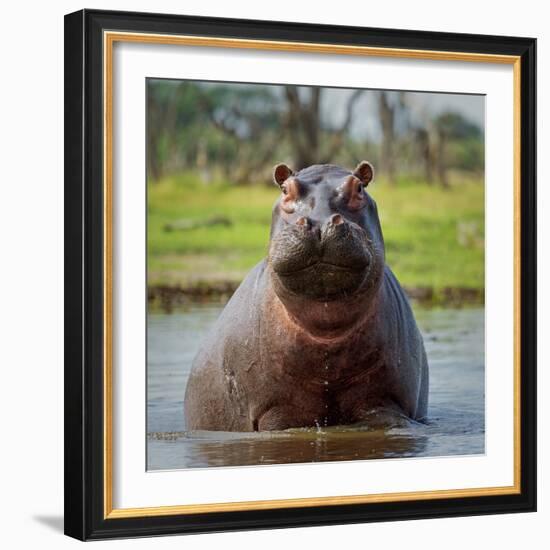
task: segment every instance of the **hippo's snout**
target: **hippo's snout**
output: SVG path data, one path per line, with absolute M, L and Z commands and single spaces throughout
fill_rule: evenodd
M 324 223 L 320 224 L 306 217 L 298 218 L 294 224 L 289 224 L 272 238 L 268 260 L 285 288 L 295 293 L 326 299 L 343 293 L 348 294 L 358 288 L 363 282 L 369 271 L 373 256 L 369 248 L 369 240 L 364 229 L 345 219 L 339 214 L 333 214 Z
M 345 223 L 344 218 L 339 214 L 334 214 L 323 224 L 323 228 L 325 231 L 333 227 L 341 225 Z M 309 217 L 301 216 L 296 220 L 295 224 L 302 227 L 307 228 L 311 228 L 315 225 Z
M 289 224 L 272 239 L 269 256 L 273 267 L 278 273 L 288 273 L 301 270 L 320 262 L 324 262 L 345 268 L 356 269 L 362 269 L 366 266 L 370 257 L 368 246 L 370 241 L 364 229 L 353 223 L 348 221 L 341 215 L 336 213 L 331 215 L 323 224 L 304 216 L 299 217 L 294 224 Z
M 310 232 L 315 237 L 321 241 L 321 245 L 324 240 L 337 237 L 339 235 L 344 236 L 346 231 L 348 230 L 348 223 L 341 214 L 336 213 L 331 215 L 324 223 L 320 223 L 317 221 L 305 216 L 301 216 L 293 223 L 301 229 Z

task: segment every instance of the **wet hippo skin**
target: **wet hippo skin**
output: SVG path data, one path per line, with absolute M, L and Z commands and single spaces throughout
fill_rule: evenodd
M 184 405 L 187 430 L 257 431 L 358 423 L 369 417 L 369 411 L 382 407 L 419 421 L 426 416 L 428 390 L 428 367 L 422 338 L 403 290 L 385 262 L 383 238 L 375 202 L 365 190 L 373 178 L 373 167 L 363 160 L 353 172 L 334 165 L 315 165 L 295 173 L 285 165 L 275 166 L 274 178 L 282 193 L 274 205 L 268 257 L 251 271 L 229 301 L 195 358 L 186 391 Z

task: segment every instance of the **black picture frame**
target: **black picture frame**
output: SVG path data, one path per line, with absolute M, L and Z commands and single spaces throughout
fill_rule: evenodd
M 84 10 L 65 16 L 65 389 L 65 533 L 80 540 L 320 525 L 535 511 L 536 507 L 536 232 L 536 39 L 526 38 L 335 26 L 123 12 Z M 104 410 L 103 350 L 104 342 L 104 287 L 103 104 L 103 34 L 104 30 L 132 32 L 314 43 L 519 56 L 521 69 L 520 246 L 520 426 L 521 490 L 516 494 L 288 508 L 115 518 L 105 518 L 103 414 Z

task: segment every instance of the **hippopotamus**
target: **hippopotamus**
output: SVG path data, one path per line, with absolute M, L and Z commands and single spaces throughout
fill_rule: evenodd
M 187 430 L 241 431 L 245 432 L 355 424 L 367 421 L 375 410 L 393 411 L 401 417 L 421 421 L 426 418 L 429 380 L 427 360 L 422 337 L 404 291 L 385 261 L 385 247 L 376 204 L 366 189 L 375 174 L 370 162 L 363 161 L 352 171 L 330 164 L 310 166 L 295 173 L 285 164 L 276 165 L 273 177 L 282 192 L 274 205 L 267 258 L 253 268 L 229 300 L 194 359 L 185 394 L 184 407 Z

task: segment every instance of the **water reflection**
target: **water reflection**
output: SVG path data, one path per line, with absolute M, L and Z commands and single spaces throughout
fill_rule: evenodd
M 373 411 L 370 419 L 360 425 L 317 429 L 300 429 L 269 433 L 183 432 L 183 397 L 191 363 L 203 335 L 219 314 L 221 306 L 199 305 L 172 314 L 154 313 L 148 316 L 148 389 L 147 444 L 148 470 L 217 466 L 228 466 L 430 456 L 477 454 L 484 452 L 484 318 L 482 309 L 448 310 L 419 310 L 415 312 L 424 337 L 430 365 L 430 386 L 429 419 L 426 424 L 412 422 L 394 413 Z

